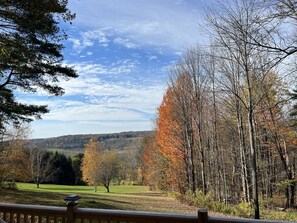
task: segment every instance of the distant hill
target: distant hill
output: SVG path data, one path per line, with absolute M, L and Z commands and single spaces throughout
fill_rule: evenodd
M 73 150 L 78 151 L 82 151 L 85 144 L 92 138 L 96 139 L 105 145 L 105 148 L 110 149 L 125 149 L 134 145 L 137 145 L 143 137 L 154 133 L 150 131 L 136 131 L 134 132 L 123 132 L 119 133 L 101 134 L 90 134 L 70 135 L 55 137 L 52 138 L 34 139 L 29 140 L 29 143 L 39 148 L 52 149 Z

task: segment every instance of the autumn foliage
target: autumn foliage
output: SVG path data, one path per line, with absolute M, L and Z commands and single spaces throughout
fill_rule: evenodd
M 89 184 L 90 185 L 94 185 L 95 187 L 95 192 L 96 190 L 96 186 L 100 183 L 99 174 L 100 169 L 100 165 L 99 161 L 103 152 L 102 149 L 102 145 L 94 139 L 91 139 L 88 144 L 85 145 L 84 152 L 84 157 L 82 163 L 81 169 L 82 169 L 83 180 Z

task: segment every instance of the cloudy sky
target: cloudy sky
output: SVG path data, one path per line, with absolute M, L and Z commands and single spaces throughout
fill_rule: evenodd
M 80 76 L 74 80 L 60 82 L 66 91 L 65 95 L 58 97 L 49 97 L 41 93 L 33 95 L 23 95 L 21 100 L 36 104 L 47 104 L 51 111 L 40 120 L 32 121 L 32 138 L 41 138 L 72 134 L 105 133 L 128 131 L 151 130 L 153 126 L 156 110 L 162 99 L 168 77 L 168 69 L 175 61 L 179 60 L 184 51 L 198 42 L 203 41 L 201 29 L 198 24 L 202 20 L 203 8 L 206 1 L 199 0 L 69 0 L 69 8 L 76 13 L 76 18 L 72 25 L 63 25 L 69 36 L 68 40 L 64 42 L 65 47 L 64 51 L 65 63 L 75 68 Z

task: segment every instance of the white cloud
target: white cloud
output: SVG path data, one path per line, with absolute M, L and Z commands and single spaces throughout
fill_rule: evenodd
M 129 46 L 160 46 L 169 48 L 175 50 L 184 50 L 192 46 L 203 36 L 199 31 L 198 22 L 201 18 L 202 1 L 191 2 L 176 0 L 178 1 L 168 0 L 116 0 L 86 0 L 82 1 L 70 1 L 70 8 L 78 15 L 73 24 L 82 27 L 88 30 L 99 30 L 103 28 L 111 30 L 117 37 L 119 36 L 125 40 L 129 40 Z M 116 39 L 115 41 L 123 42 Z
M 73 46 L 73 50 L 77 51 L 81 51 L 81 50 L 83 47 L 80 40 L 75 38 L 70 38 L 68 39 L 71 43 L 72 41 Z
M 71 37 L 68 39 L 72 44 L 73 50 L 78 54 L 80 53 L 86 48 L 94 46 L 96 44 L 98 44 L 103 47 L 108 47 L 109 45 L 110 40 L 108 38 L 108 33 L 103 29 L 96 29 L 98 30 L 93 30 L 85 32 L 79 32 L 79 35 L 75 37 Z
M 151 61 L 156 60 L 159 58 L 157 56 L 151 55 L 149 57 L 148 55 L 148 59 Z
M 143 86 L 123 81 L 115 82 L 105 81 L 97 77 L 85 77 L 87 78 L 73 80 L 69 81 L 63 85 L 65 88 L 66 93 L 65 96 L 70 96 L 83 95 L 88 98 L 88 103 L 91 103 L 93 105 L 104 105 L 110 108 L 115 108 L 133 110 L 138 110 L 141 112 L 154 114 L 156 108 L 161 101 L 162 97 L 165 88 L 164 84 Z M 81 104 L 78 106 L 86 106 Z
M 123 46 L 129 49 L 134 49 L 138 47 L 138 45 L 132 42 L 131 41 L 129 38 L 116 37 L 113 41 L 115 43 Z
M 121 108 L 114 108 L 106 107 L 103 105 L 89 104 L 85 104 L 82 106 L 72 106 L 68 108 L 56 109 L 53 110 L 49 113 L 43 116 L 44 120 L 63 121 L 95 121 L 106 120 L 113 121 L 118 120 L 125 121 L 141 119 L 143 120 L 143 116 L 141 114 Z
M 73 79 L 62 84 L 66 92 L 65 96 L 61 97 L 52 97 L 48 98 L 42 95 L 33 99 L 22 99 L 22 102 L 33 104 L 47 104 L 52 112 L 43 116 L 43 119 L 47 121 L 88 121 L 92 122 L 97 121 L 114 121 L 119 120 L 123 121 L 136 120 L 148 121 L 154 116 L 157 106 L 160 104 L 165 87 L 161 84 L 154 84 L 145 86 L 137 84 L 132 81 L 106 81 L 98 77 L 84 75 L 76 79 Z M 78 101 L 78 96 L 83 101 Z
M 104 65 L 103 64 L 87 62 L 69 63 L 67 65 L 75 68 L 79 76 L 89 75 L 92 74 L 96 75 L 105 74 L 109 75 L 114 74 L 118 74 L 129 73 L 136 69 L 136 67 L 138 63 L 136 60 L 132 60 L 122 59 L 124 60 L 119 60 L 110 64 Z

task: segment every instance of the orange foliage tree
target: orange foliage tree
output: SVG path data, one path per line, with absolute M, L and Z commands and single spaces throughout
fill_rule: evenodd
M 179 123 L 175 120 L 174 105 L 174 92 L 169 87 L 164 96 L 161 104 L 158 109 L 158 118 L 156 124 L 156 140 L 155 145 L 159 152 L 164 156 L 162 160 L 163 162 L 163 168 L 167 168 L 166 169 L 167 176 L 165 177 L 167 184 L 171 187 L 167 189 L 178 191 L 184 193 L 185 187 L 185 155 L 181 148 L 182 148 L 182 143 L 180 139 L 180 128 Z

